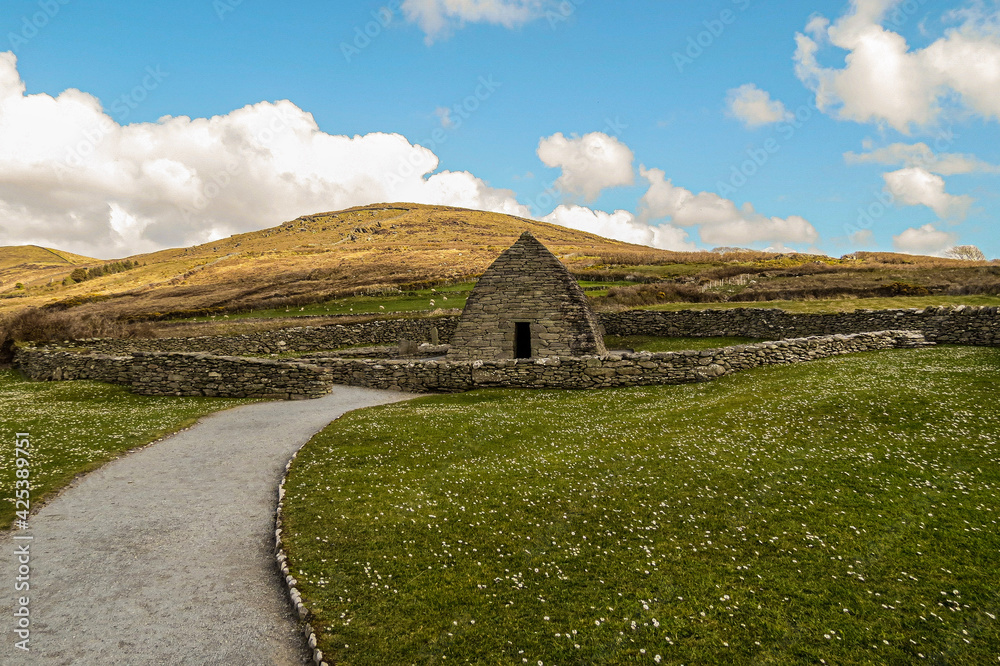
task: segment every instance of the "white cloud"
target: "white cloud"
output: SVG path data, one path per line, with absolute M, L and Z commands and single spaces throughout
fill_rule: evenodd
M 439 107 L 435 110 L 435 114 L 438 118 L 442 127 L 449 130 L 455 126 L 455 120 L 451 117 L 452 110 L 447 107 Z
M 747 127 L 751 129 L 766 125 L 788 120 L 793 117 L 780 100 L 772 100 L 768 92 L 760 89 L 755 84 L 749 83 L 728 91 L 727 100 L 727 106 L 729 114 L 739 120 Z
M 900 0 L 852 0 L 852 10 L 833 24 L 821 17 L 813 18 L 806 28 L 806 34 L 797 34 L 796 75 L 815 93 L 818 107 L 842 119 L 865 123 L 886 124 L 907 134 L 913 126 L 926 127 L 941 119 L 945 104 L 956 106 L 955 111 L 971 111 L 985 118 L 1000 119 L 1000 31 L 996 29 L 998 11 L 988 12 L 981 6 L 979 11 L 957 14 L 964 22 L 960 27 L 951 29 L 924 49 L 912 50 L 901 35 L 882 26 L 899 23 L 895 16 L 905 17 L 906 5 Z M 817 55 L 827 43 L 847 51 L 844 68 L 830 68 L 820 65 Z
M 951 219 L 960 220 L 965 218 L 974 199 L 966 195 L 959 196 L 948 194 L 945 190 L 945 182 L 943 178 L 918 167 L 910 167 L 884 174 L 887 189 L 895 198 L 896 203 L 907 205 L 923 205 L 929 207 L 942 219 Z
M 68 90 L 55 97 L 43 94 L 26 95 L 13 54 L 0 52 L 0 245 L 32 243 L 53 246 L 87 255 L 106 257 L 202 242 L 232 234 L 268 227 L 303 214 L 384 201 L 408 201 L 459 206 L 529 216 L 528 208 L 517 203 L 511 191 L 494 189 L 470 173 L 447 171 L 428 176 L 438 167 L 437 155 L 400 135 L 379 133 L 350 137 L 323 133 L 311 115 L 288 101 L 264 102 L 210 118 L 164 117 L 157 122 L 121 126 L 105 113 L 98 99 L 77 90 Z
M 894 143 L 877 149 L 871 149 L 867 143 L 866 148 L 870 152 L 860 153 L 848 152 L 843 155 L 847 164 L 871 164 L 900 165 L 906 167 L 917 167 L 942 175 L 949 175 L 973 173 L 1000 173 L 1000 166 L 991 164 L 970 155 L 951 153 L 936 154 L 926 143 L 907 144 L 903 143 Z
M 956 244 L 958 235 L 937 230 L 931 223 L 918 228 L 910 228 L 898 235 L 893 237 L 893 244 L 897 251 L 913 254 L 943 256 L 945 251 Z
M 689 241 L 687 232 L 668 224 L 652 225 L 638 221 L 632 213 L 620 209 L 611 214 L 576 205 L 560 205 L 549 215 L 543 218 L 544 221 L 622 241 L 650 246 L 662 249 L 680 251 L 697 251 L 697 247 Z
M 546 166 L 562 168 L 562 175 L 556 180 L 556 187 L 563 192 L 582 195 L 587 201 L 595 201 L 604 189 L 634 184 L 634 155 L 630 148 L 616 138 L 601 132 L 594 132 L 589 134 L 567 138 L 561 133 L 540 139 L 537 155 Z
M 469 23 L 484 23 L 498 25 L 508 28 L 514 28 L 543 16 L 546 8 L 552 4 L 549 0 L 405 0 L 401 7 L 404 14 L 409 21 L 417 24 L 426 35 L 426 42 L 430 44 Z
M 852 245 L 864 247 L 872 244 L 874 240 L 874 234 L 871 230 L 863 229 L 851 233 L 848 238 Z
M 672 224 L 681 227 L 697 227 L 701 240 L 712 246 L 742 246 L 760 242 L 776 244 L 792 243 L 814 244 L 820 237 L 813 225 L 800 216 L 791 216 L 785 219 L 761 215 L 748 203 L 739 207 L 732 201 L 710 192 L 695 194 L 689 190 L 673 185 L 663 170 L 640 167 L 640 173 L 650 184 L 650 188 L 640 201 L 640 220 L 669 219 Z

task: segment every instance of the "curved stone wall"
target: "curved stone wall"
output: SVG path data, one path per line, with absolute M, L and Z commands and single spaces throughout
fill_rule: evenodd
M 670 337 L 746 337 L 766 340 L 890 330 L 913 330 L 922 332 L 928 340 L 936 343 L 981 346 L 1000 346 L 1000 308 L 959 306 L 908 310 L 857 310 L 853 312 L 829 314 L 796 314 L 777 309 L 743 308 L 728 309 L 668 311 L 637 310 L 601 314 L 599 320 L 609 335 L 646 335 Z M 164 338 L 145 340 L 96 340 L 74 343 L 74 347 L 112 355 L 126 355 L 135 351 L 158 352 L 204 352 L 232 356 L 263 356 L 285 352 L 313 352 L 360 344 L 393 345 L 404 339 L 420 343 L 437 341 L 442 344 L 450 342 L 459 318 L 450 316 L 430 319 L 397 319 L 345 325 L 295 328 L 233 336 L 212 336 L 188 338 Z
M 483 387 L 588 388 L 700 381 L 761 365 L 801 362 L 835 354 L 937 343 L 1000 347 L 1000 307 L 959 307 L 916 310 L 859 311 L 836 314 L 795 314 L 773 309 L 740 309 L 667 312 L 638 310 L 601 316 L 606 333 L 625 336 L 638 334 L 680 337 L 737 336 L 779 341 L 704 351 L 487 361 L 350 359 L 343 356 L 314 354 L 309 359 L 275 360 L 242 357 L 293 351 L 317 351 L 358 344 L 393 344 L 404 338 L 416 342 L 447 342 L 456 328 L 457 317 L 389 320 L 352 325 L 300 328 L 227 337 L 109 340 L 78 342 L 84 353 L 43 346 L 19 348 L 14 362 L 28 377 L 38 380 L 90 379 L 128 385 L 139 393 L 163 395 L 213 395 L 238 397 L 301 398 L 322 396 L 333 383 L 414 391 L 461 391 Z
M 317 398 L 329 393 L 334 380 L 329 372 L 313 364 L 248 358 L 217 356 L 201 353 L 137 352 L 130 356 L 111 356 L 30 348 L 16 351 L 15 363 L 29 379 L 40 381 L 65 380 L 92 380 L 129 386 L 136 394 L 148 395 L 195 396 L 284 399 Z
M 621 354 L 598 356 L 459 362 L 446 361 L 379 361 L 363 359 L 312 359 L 314 363 L 329 371 L 335 383 L 385 389 L 421 392 L 459 392 L 482 388 L 588 389 L 633 386 L 678 384 L 705 381 L 760 366 L 798 363 L 838 355 L 885 349 L 922 347 L 930 345 L 921 334 L 908 331 L 883 331 L 869 333 L 801 338 L 697 351 Z
M 419 392 L 457 392 L 486 387 L 586 389 L 705 381 L 758 366 L 804 362 L 836 355 L 892 348 L 913 348 L 928 345 L 921 333 L 906 331 L 878 332 L 793 339 L 698 351 L 484 361 L 415 360 L 393 361 L 370 359 L 314 358 L 307 362 L 215 356 L 203 353 L 139 352 L 125 357 L 30 348 L 17 350 L 16 363 L 31 380 L 89 379 L 127 385 L 137 393 L 149 395 L 193 395 L 293 399 L 323 396 L 335 384 Z

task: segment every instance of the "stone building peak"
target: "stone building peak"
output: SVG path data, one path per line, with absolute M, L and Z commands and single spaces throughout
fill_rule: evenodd
M 452 340 L 449 360 L 536 358 L 567 356 L 604 355 L 606 351 L 598 322 L 583 291 L 565 266 L 540 242 L 527 230 L 483 274 L 468 300 Z

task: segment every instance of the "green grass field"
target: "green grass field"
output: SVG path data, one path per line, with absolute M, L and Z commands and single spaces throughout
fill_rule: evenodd
M 30 432 L 32 444 L 29 465 L 32 509 L 73 480 L 76 475 L 93 469 L 124 452 L 186 427 L 206 414 L 255 401 L 248 400 L 200 398 L 150 397 L 134 395 L 122 387 L 88 381 L 35 383 L 22 380 L 13 371 L 1 371 L 0 376 L 0 427 L 4 434 L 5 448 L 0 463 L 0 530 L 8 529 L 15 517 L 14 495 L 15 481 L 15 433 Z
M 670 303 L 640 308 L 642 309 L 676 311 L 687 310 L 744 308 L 775 308 L 795 313 L 826 313 L 851 312 L 857 309 L 871 309 L 875 310 L 920 308 L 958 305 L 977 306 L 1000 306 L 1000 296 L 930 296 L 871 298 L 820 299 L 812 300 L 706 303 Z
M 462 308 L 474 285 L 469 283 L 414 291 L 381 295 L 347 297 L 299 307 L 286 307 L 235 314 L 192 318 L 191 321 L 216 321 L 222 319 L 237 320 L 251 318 L 286 318 L 292 316 L 313 316 L 363 314 L 380 314 L 431 311 L 438 309 Z
M 1000 413 L 994 407 L 1000 374 L 1000 349 L 941 348 L 856 354 L 793 366 L 763 368 L 703 384 L 580 392 L 497 390 L 430 398 L 352 413 L 336 421 L 302 450 L 286 485 L 286 544 L 327 661 L 340 664 L 816 664 L 997 664 L 1000 657 Z

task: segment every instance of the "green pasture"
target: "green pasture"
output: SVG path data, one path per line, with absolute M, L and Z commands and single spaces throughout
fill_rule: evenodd
M 701 384 L 588 391 L 486 390 L 358 411 L 337 420 L 302 449 L 286 484 L 286 539 L 291 565 L 328 662 L 347 665 L 480 663 L 484 664 L 989 664 L 1000 658 L 1000 413 L 994 408 L 1000 376 L 1000 349 L 940 348 L 862 353 L 792 366 L 762 368 Z

